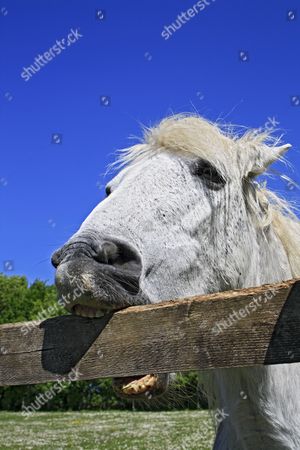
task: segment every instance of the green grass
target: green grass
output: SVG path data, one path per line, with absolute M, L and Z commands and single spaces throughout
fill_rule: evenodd
M 20 413 L 0 412 L 0 449 L 42 449 L 57 450 L 61 449 L 134 450 L 207 450 L 212 449 L 213 427 L 211 419 L 206 411 L 145 412 L 112 411 L 96 412 L 84 412 L 50 413 L 36 413 L 25 419 Z

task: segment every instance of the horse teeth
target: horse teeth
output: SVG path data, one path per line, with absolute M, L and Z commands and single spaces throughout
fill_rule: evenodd
M 96 318 L 102 317 L 104 316 L 104 312 L 96 309 L 97 308 L 90 307 L 83 305 L 78 304 L 74 306 L 73 311 L 75 314 L 75 315 L 88 318 L 93 318 L 98 317 Z
M 150 389 L 154 388 L 158 380 L 158 376 L 151 374 L 150 374 L 140 378 L 142 379 L 132 381 L 126 385 L 122 387 L 122 391 L 123 393 L 128 395 L 137 394 L 147 393 Z

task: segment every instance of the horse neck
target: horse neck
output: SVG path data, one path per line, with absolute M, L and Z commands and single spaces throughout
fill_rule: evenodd
M 219 428 L 214 450 L 259 449 L 278 450 L 300 448 L 300 402 L 297 397 L 300 390 L 300 365 L 296 364 L 237 369 L 222 369 L 213 371 L 212 375 L 206 374 L 203 379 L 208 389 L 208 395 L 215 399 L 214 406 L 217 411 L 218 417 L 225 418 Z M 257 254 L 253 256 L 254 265 L 252 275 L 248 275 L 244 287 L 248 287 L 261 284 L 278 282 L 293 277 L 286 252 L 281 242 L 272 229 L 270 229 L 267 236 L 260 234 L 257 238 Z

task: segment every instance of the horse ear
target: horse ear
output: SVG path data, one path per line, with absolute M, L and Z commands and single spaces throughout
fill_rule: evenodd
M 248 172 L 247 176 L 251 177 L 257 176 L 265 172 L 270 165 L 278 160 L 281 160 L 286 152 L 291 148 L 291 144 L 285 144 L 278 147 L 272 147 L 265 145 L 260 145 L 259 148 L 255 148 L 255 154 L 254 163 Z

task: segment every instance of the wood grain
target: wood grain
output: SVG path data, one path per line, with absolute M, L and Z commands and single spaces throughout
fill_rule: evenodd
M 32 384 L 58 380 L 68 376 L 71 370 L 75 368 L 78 378 L 82 380 L 106 377 L 115 377 L 137 375 L 156 372 L 161 373 L 218 368 L 241 367 L 271 364 L 300 362 L 300 280 L 291 280 L 279 284 L 174 300 L 155 305 L 131 307 L 101 319 L 87 319 L 74 316 L 63 316 L 43 321 L 0 325 L 0 385 L 13 385 Z

